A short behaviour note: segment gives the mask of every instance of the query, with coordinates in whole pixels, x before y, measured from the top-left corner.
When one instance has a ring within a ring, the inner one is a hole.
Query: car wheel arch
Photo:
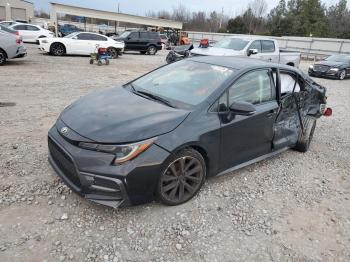
[[[4,53],[6,58],[7,59],[8,59],[8,55],[4,49],[0,48],[0,51]]]
[[[288,62],[287,65],[290,66],[294,67],[296,65],[292,62]]]

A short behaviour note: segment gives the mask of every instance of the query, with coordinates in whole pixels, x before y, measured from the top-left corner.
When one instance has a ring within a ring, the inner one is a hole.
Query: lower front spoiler
[[[76,193],[80,196],[88,200],[96,203],[114,208],[118,208],[130,206],[130,201],[123,182],[118,179],[87,173],[81,172],[79,174],[79,178],[81,182],[81,187],[79,187],[70,180],[62,171],[55,162],[50,153],[48,159],[50,164],[56,173],[71,190]],[[106,186],[96,184],[95,181],[103,181],[109,183],[116,186],[112,187]]]
[[[326,73],[320,72],[310,71],[308,72],[309,76],[315,77],[328,78],[334,79],[338,79],[338,73]]]

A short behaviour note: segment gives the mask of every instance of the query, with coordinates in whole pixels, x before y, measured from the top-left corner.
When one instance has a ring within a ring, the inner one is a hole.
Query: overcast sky
[[[149,10],[157,11],[160,10],[167,10],[171,11],[173,7],[174,7],[181,3],[192,11],[211,11],[215,10],[219,12],[224,8],[224,13],[230,16],[234,16],[240,14],[246,7],[249,0],[56,0],[29,0],[35,4],[35,9],[41,9],[48,10],[49,2],[55,2],[91,8],[103,10],[116,11],[118,3],[120,4],[120,11],[124,13],[139,15],[144,15]],[[279,0],[265,0],[268,4],[268,10],[269,10],[276,6]],[[328,6],[337,3],[339,0],[322,0]],[[350,1],[348,1],[348,5],[350,8]]]

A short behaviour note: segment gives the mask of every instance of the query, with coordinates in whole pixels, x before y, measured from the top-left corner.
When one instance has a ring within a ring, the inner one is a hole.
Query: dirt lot
[[[181,206],[167,207],[157,203],[115,210],[91,203],[70,192],[59,180],[49,165],[47,159],[47,132],[65,106],[87,93],[126,82],[164,63],[165,53],[149,56],[128,54],[106,66],[88,65],[88,57],[52,57],[39,53],[35,46],[29,46],[29,55],[25,59],[12,61],[0,70],[0,102],[16,102],[15,107],[0,107],[0,261],[202,261],[350,261],[350,255],[350,88],[350,80],[338,81],[321,79],[316,80],[328,87],[329,104],[334,110],[334,117],[320,119],[309,153],[303,154],[290,150],[276,157],[234,172],[226,176],[209,180],[195,199]],[[302,66],[305,70],[309,64],[303,62]]]

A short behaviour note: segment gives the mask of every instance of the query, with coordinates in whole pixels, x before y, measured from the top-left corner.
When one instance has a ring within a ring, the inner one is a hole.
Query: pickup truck
[[[199,47],[191,50],[191,55],[194,56],[246,56],[271,62],[283,64],[292,66],[299,67],[300,60],[301,54],[297,52],[293,52],[279,49],[279,46],[277,41],[273,39],[269,38],[250,36],[231,36],[223,39],[208,47]]]

